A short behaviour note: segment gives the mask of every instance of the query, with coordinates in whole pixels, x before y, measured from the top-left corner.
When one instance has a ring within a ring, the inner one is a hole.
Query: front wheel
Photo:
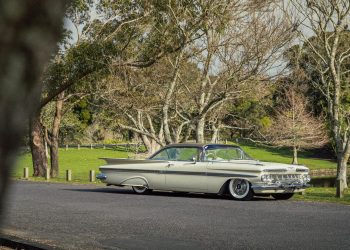
[[[272,197],[276,199],[277,200],[287,200],[291,198],[294,194],[295,193],[275,193],[277,194],[272,194]]]
[[[146,194],[151,192],[152,190],[145,186],[132,186],[133,191],[137,194]]]
[[[251,189],[250,184],[247,180],[243,179],[231,179],[229,183],[229,191],[232,198],[236,200],[240,200],[244,201],[251,200],[253,197],[253,192]]]

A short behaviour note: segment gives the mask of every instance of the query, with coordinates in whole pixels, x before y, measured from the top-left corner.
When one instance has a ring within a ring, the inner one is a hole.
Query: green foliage
[[[75,114],[77,114],[78,118],[85,127],[92,124],[92,111],[91,107],[86,100],[81,100],[73,109]]]
[[[262,127],[264,129],[269,129],[267,128],[271,127],[272,122],[270,117],[266,116],[265,116],[261,118],[259,123],[260,127]]]
[[[74,112],[70,111],[69,111],[65,113],[61,122],[60,129],[59,140],[61,145],[69,143],[77,143],[75,144],[81,143],[83,136],[83,134],[86,128],[86,124],[82,123],[81,121]]]
[[[318,114],[327,112],[327,100],[323,93],[317,88],[311,88],[316,85],[321,86],[321,88],[325,88],[323,81],[332,83],[332,77],[329,69],[321,78],[320,70],[324,71],[327,67],[327,65],[321,63],[321,59],[316,59],[318,58],[311,47],[312,46],[325,58],[327,53],[324,48],[323,48],[319,38],[314,36],[309,38],[309,41],[304,43],[303,45],[295,45],[286,51],[284,55],[288,61],[288,65],[292,72],[292,83],[303,84],[307,84],[311,87],[305,90],[305,93],[311,101],[313,105],[313,109]],[[350,75],[350,58],[346,58],[339,69],[341,73],[340,76],[342,83],[341,104],[348,110],[350,106],[350,89],[348,85],[348,79]],[[338,58],[343,53],[345,53],[349,46],[350,36],[350,31],[346,30],[341,33],[336,57]],[[331,33],[326,33],[326,35],[330,40],[331,43],[334,39]],[[330,83],[330,91],[332,92],[333,85]],[[344,72],[349,72],[345,74]]]
[[[273,100],[273,94],[275,90],[269,85],[262,84],[256,88],[257,84],[254,82],[248,84],[250,90],[248,95],[243,98],[238,98],[228,106],[228,115],[224,118],[224,123],[232,126],[242,128],[236,131],[234,130],[231,131],[239,135],[237,137],[243,137],[256,136],[258,139],[260,135],[255,133],[262,129],[268,129],[271,125],[271,119]]]

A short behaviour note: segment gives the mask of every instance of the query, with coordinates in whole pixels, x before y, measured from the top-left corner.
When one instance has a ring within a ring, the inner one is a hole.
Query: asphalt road
[[[29,239],[65,249],[283,249],[350,249],[350,206],[322,203],[291,201],[278,201],[271,199],[257,199],[247,202],[240,202],[221,197],[198,194],[176,194],[168,192],[155,192],[150,195],[136,195],[129,189],[88,185],[47,184],[21,181],[13,183],[9,196],[7,214],[3,227],[4,232],[26,239]]]

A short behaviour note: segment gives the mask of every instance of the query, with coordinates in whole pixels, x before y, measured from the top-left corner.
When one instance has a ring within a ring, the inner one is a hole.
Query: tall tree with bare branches
[[[337,186],[336,197],[343,197],[345,188],[347,188],[347,164],[350,154],[350,108],[346,97],[349,83],[350,74],[349,61],[350,57],[349,38],[350,12],[350,2],[347,0],[307,0],[305,1],[291,1],[292,5],[287,8],[292,18],[291,20],[300,25],[296,26],[303,44],[300,49],[303,54],[307,56],[306,64],[304,68],[310,78],[310,82],[323,96],[327,104],[327,117],[337,158]]]
[[[297,154],[300,149],[316,148],[324,146],[328,141],[327,133],[323,119],[321,117],[317,118],[308,110],[308,103],[305,97],[297,91],[295,87],[291,87],[284,90],[283,96],[283,100],[280,105],[276,109],[276,114],[272,121],[272,125],[268,128],[266,137],[271,144],[282,147],[288,147],[293,149],[293,157],[292,164],[298,164],[298,159]]]

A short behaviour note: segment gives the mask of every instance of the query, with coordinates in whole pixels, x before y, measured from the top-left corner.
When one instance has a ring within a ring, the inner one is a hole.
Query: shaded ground
[[[24,182],[14,182],[8,203],[8,214],[2,230],[20,237],[67,249],[214,249],[301,249],[349,249],[350,243],[349,231],[350,219],[350,207],[345,205],[292,201],[276,201],[272,199],[259,199],[249,202],[239,202],[211,195],[192,194],[184,195],[165,192],[156,192],[151,195],[142,196],[133,194],[131,190],[125,189],[87,185],[71,185]]]

